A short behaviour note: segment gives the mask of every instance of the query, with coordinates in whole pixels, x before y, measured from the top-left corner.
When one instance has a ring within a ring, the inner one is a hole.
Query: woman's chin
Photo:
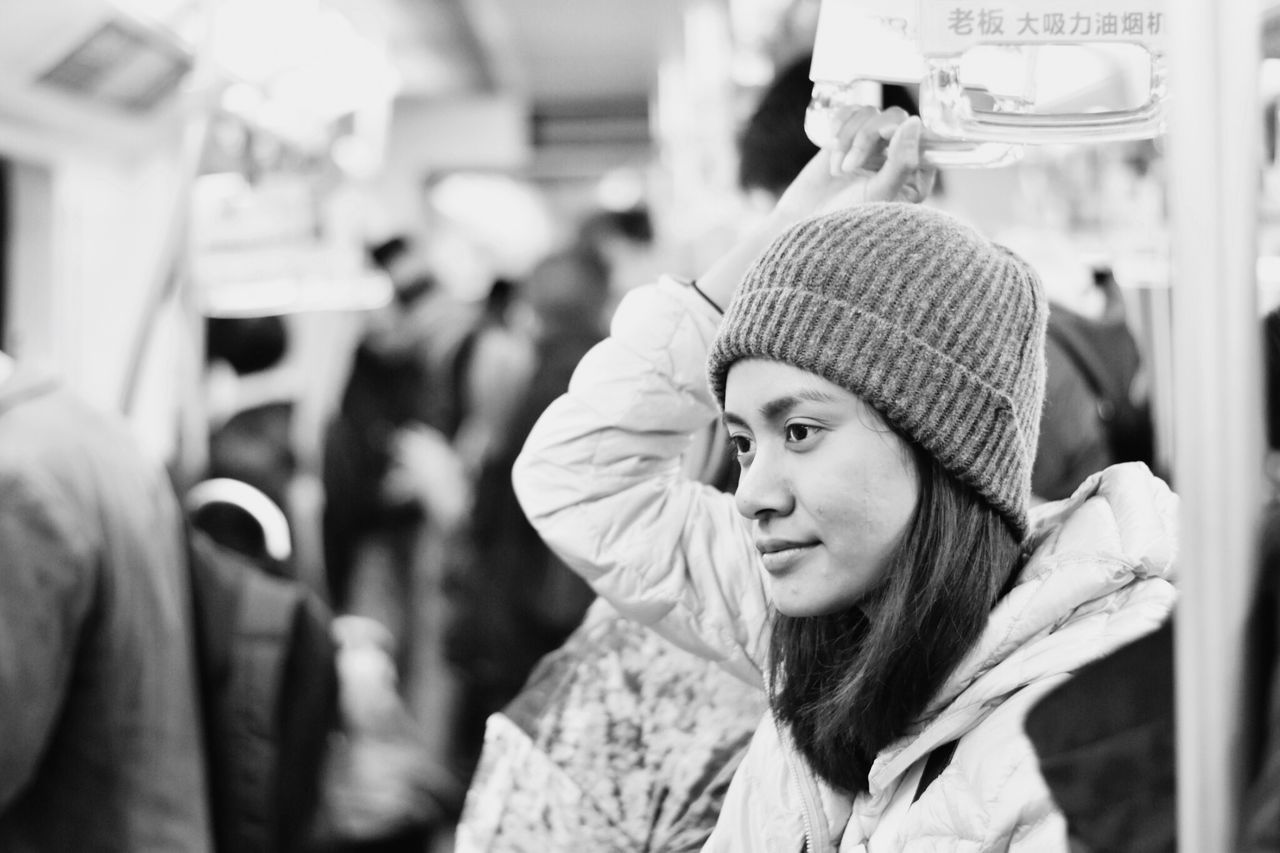
[[[781,594],[774,590],[773,604],[776,611],[781,615],[793,618],[803,618],[829,615],[845,609],[855,602],[848,602],[840,600],[824,599],[815,600],[811,598]]]

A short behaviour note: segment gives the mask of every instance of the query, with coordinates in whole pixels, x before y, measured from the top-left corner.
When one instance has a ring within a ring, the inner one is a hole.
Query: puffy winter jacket
[[[1030,705],[1077,668],[1158,627],[1172,609],[1176,497],[1142,465],[1116,466],[1087,480],[1071,498],[1035,510],[1031,535],[1034,552],[1012,589],[993,610],[987,629],[930,705],[918,729],[880,752],[869,774],[870,792],[851,798],[824,785],[807,767],[782,727],[766,715],[733,781],[708,851],[787,851],[1066,850],[1066,823],[1054,806],[1021,723]],[[545,540],[622,612],[762,688],[769,608],[760,559],[731,497],[684,477],[680,458],[692,436],[717,415],[705,378],[704,359],[720,317],[689,287],[668,279],[630,293],[616,313],[610,337],[586,355],[567,392],[548,409],[530,436],[513,474],[522,505]],[[935,748],[958,740],[951,762],[919,798],[914,800],[926,761]]]

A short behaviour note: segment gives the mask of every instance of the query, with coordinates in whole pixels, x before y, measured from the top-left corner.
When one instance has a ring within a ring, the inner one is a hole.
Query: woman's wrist
[[[770,243],[799,219],[789,215],[786,211],[775,211],[768,216],[750,226],[739,238],[730,249],[697,278],[698,290],[704,297],[723,310],[728,307],[741,280],[751,265]]]

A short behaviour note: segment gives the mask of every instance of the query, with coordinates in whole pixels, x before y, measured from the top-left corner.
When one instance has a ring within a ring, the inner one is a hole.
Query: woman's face
[[[878,583],[887,558],[907,527],[919,499],[919,479],[908,447],[865,402],[845,389],[799,368],[771,360],[749,359],[733,363],[726,377],[725,423],[742,469],[736,496],[737,509],[753,523],[753,539],[761,554],[775,606],[786,616],[810,616],[833,612],[853,605]]]

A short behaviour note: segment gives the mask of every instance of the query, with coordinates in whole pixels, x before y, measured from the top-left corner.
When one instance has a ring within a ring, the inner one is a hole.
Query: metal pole
[[[1174,484],[1181,497],[1181,597],[1177,616],[1176,683],[1178,731],[1179,849],[1187,853],[1234,850],[1242,786],[1243,648],[1244,623],[1255,572],[1257,523],[1262,503],[1263,444],[1256,267],[1261,131],[1258,95],[1260,20],[1258,4],[1213,0],[1168,0],[1170,90],[1172,95],[1167,158],[1172,246],[1174,411]]]

